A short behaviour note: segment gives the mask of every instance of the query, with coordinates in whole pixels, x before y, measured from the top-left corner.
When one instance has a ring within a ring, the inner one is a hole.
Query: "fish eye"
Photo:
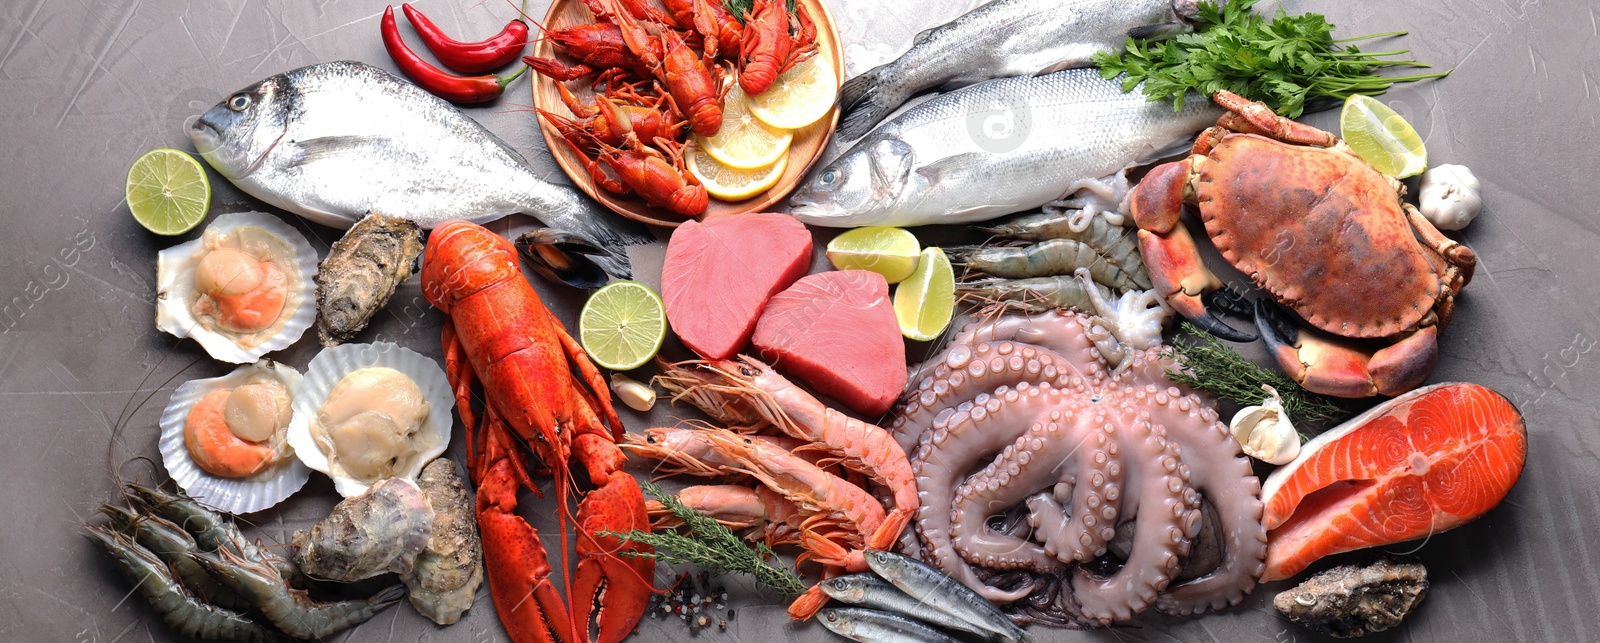
[[[829,169],[823,172],[821,176],[821,183],[825,185],[833,183],[837,178],[837,170]]]
[[[247,94],[241,93],[235,95],[228,100],[228,107],[234,111],[241,112],[248,108],[251,103],[251,97]]]

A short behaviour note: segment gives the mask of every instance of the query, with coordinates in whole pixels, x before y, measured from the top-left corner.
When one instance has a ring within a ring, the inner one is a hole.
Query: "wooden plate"
[[[786,170],[775,185],[764,192],[743,201],[727,202],[711,198],[706,212],[695,218],[764,211],[783,199],[796,188],[827,146],[837,124],[838,110],[836,105],[827,115],[810,125],[795,131],[789,152]],[[688,219],[667,209],[648,205],[637,197],[616,195],[597,187],[577,155],[560,139],[560,135],[541,118],[539,122],[544,139],[559,165],[576,186],[601,203],[625,217],[653,225],[675,227]],[[817,26],[817,42],[823,55],[832,61],[836,78],[843,79],[844,71],[841,41],[824,0],[799,0]],[[592,15],[581,0],[555,0],[544,20],[545,26],[555,29],[593,22]],[[561,100],[554,80],[534,73],[533,96],[534,106],[552,113],[573,116]],[[535,41],[533,56],[553,58],[572,64],[572,59],[556,52],[549,39]],[[590,78],[568,82],[568,89],[587,102],[592,96],[589,87]]]

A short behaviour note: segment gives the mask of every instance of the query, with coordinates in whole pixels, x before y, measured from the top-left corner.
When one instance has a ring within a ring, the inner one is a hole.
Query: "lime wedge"
[[[1359,157],[1384,174],[1399,179],[1420,175],[1427,169],[1427,153],[1423,142],[1412,126],[1402,117],[1386,105],[1368,96],[1357,94],[1347,97],[1340,115],[1341,137]]]
[[[615,281],[595,292],[585,304],[579,316],[579,340],[595,363],[607,368],[620,371],[638,368],[654,357],[661,347],[667,330],[667,323],[662,299],[646,285],[635,281]]]
[[[883,276],[891,284],[899,283],[911,276],[918,265],[920,245],[915,236],[905,229],[889,227],[874,226],[853,229],[840,234],[828,244],[826,254],[832,264],[839,270],[861,269],[875,272]]]
[[[825,116],[834,104],[838,89],[838,82],[831,63],[825,56],[819,55],[797,65],[778,77],[772,86],[764,92],[750,98],[750,111],[763,122],[776,128],[797,129],[809,125]]]
[[[929,341],[938,337],[951,321],[955,301],[953,269],[945,253],[939,247],[929,247],[922,251],[916,268],[906,280],[900,283],[894,295],[893,305],[903,336],[918,341]]]
[[[135,161],[129,171],[125,189],[126,201],[135,219],[148,230],[160,235],[178,235],[190,231],[203,221],[208,211],[211,192],[208,180],[202,167],[191,155],[178,150],[163,148],[148,152]]]

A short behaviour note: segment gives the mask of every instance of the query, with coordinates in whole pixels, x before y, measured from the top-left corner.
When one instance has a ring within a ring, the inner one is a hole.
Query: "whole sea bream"
[[[1123,93],[1120,81],[1102,79],[1094,69],[1071,69],[1043,75],[991,80],[930,99],[884,123],[824,168],[814,171],[791,198],[792,214],[805,223],[828,227],[903,226],[969,223],[1043,206],[1091,182],[1162,155],[1217,120],[1223,111],[1198,95],[1186,101],[1182,111],[1174,112],[1169,102],[1151,102],[1139,91]]]
[[[329,62],[309,66],[272,76],[233,94],[188,124],[189,135],[202,158],[240,189],[268,203],[325,225],[345,229],[372,211],[408,219],[427,229],[449,220],[463,219],[482,224],[517,212],[531,215],[550,227],[573,233],[607,252],[594,260],[612,276],[629,277],[626,246],[652,240],[641,227],[603,210],[571,187],[549,183],[535,174],[521,155],[454,106],[387,72],[359,62]]]
[[[1188,21],[1197,15],[1196,0],[992,0],[951,21],[916,34],[911,49],[894,60],[848,80],[841,88],[839,105],[843,115],[837,132],[844,140],[858,139],[912,96],[937,87],[952,89],[994,78],[1042,74],[1067,68],[1088,66],[1095,52],[1120,50],[1128,37],[1150,37],[1165,33],[1189,31]]]

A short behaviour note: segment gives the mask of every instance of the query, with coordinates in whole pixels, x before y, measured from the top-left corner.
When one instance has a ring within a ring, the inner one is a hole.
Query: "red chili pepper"
[[[520,16],[508,23],[500,33],[488,39],[476,42],[462,42],[450,38],[420,11],[407,3],[402,5],[402,9],[428,49],[446,66],[461,72],[472,73],[485,72],[505,66],[518,58],[528,42],[529,26]]]
[[[400,35],[392,6],[386,8],[381,25],[382,38],[386,49],[399,68],[419,86],[427,91],[452,102],[467,104],[490,102],[499,97],[507,85],[527,71],[527,66],[512,75],[504,77],[492,75],[474,76],[455,76],[437,68],[417,55],[407,47]]]

